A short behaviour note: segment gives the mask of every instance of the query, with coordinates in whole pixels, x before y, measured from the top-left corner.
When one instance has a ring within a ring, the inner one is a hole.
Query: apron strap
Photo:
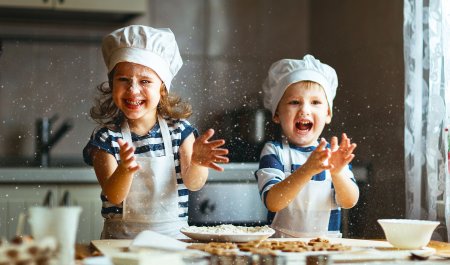
[[[163,141],[166,155],[172,155],[173,153],[172,140],[171,142],[170,132],[168,128],[167,121],[166,123],[165,119],[158,115],[158,122],[160,126]],[[123,139],[130,144],[132,144],[131,132],[128,123],[126,118],[122,124],[122,129],[121,127]]]
[[[165,119],[158,115],[158,120],[160,127],[163,140],[165,149],[165,153],[167,157],[167,155],[172,155],[173,153],[172,140],[171,142],[170,132],[166,121],[165,120]]]
[[[284,172],[286,176],[289,176],[291,174],[292,160],[291,156],[291,152],[288,141],[286,136],[282,135],[282,146],[283,148],[282,152],[282,156],[284,167]]]

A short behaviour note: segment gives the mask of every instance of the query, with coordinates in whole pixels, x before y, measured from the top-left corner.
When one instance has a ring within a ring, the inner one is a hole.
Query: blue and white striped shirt
[[[179,149],[185,139],[193,132],[197,137],[197,130],[185,119],[177,120],[166,119],[168,126],[172,142],[177,182],[178,196],[179,200],[178,205],[178,211],[180,220],[187,220],[188,216],[188,199],[189,191],[185,186],[181,177],[181,170]],[[120,162],[120,157],[119,153],[120,149],[117,140],[123,138],[119,125],[116,130],[112,130],[105,127],[97,128],[93,132],[89,141],[83,151],[84,160],[87,164],[92,165],[92,160],[91,153],[94,148],[99,148],[113,155],[118,163]],[[156,157],[165,156],[165,150],[160,127],[158,121],[153,128],[146,135],[142,136],[131,133],[132,142],[136,149],[134,154],[138,157]],[[122,218],[123,203],[117,204],[110,203],[102,192],[101,197],[102,203],[102,216],[107,219]]]
[[[283,147],[281,141],[272,141],[266,143],[261,153],[260,160],[259,169],[255,172],[255,176],[258,182],[258,186],[261,198],[265,206],[266,204],[266,198],[269,190],[276,184],[284,180],[285,179],[284,166],[282,158]],[[290,172],[293,172],[305,163],[310,155],[316,148],[316,146],[300,147],[289,144],[291,151],[291,167]],[[336,201],[335,196],[332,197],[333,206],[331,210],[328,231],[340,231],[341,210]],[[324,171],[311,178],[311,181],[323,181],[331,178],[329,171]],[[351,171],[351,165],[348,165],[346,171],[346,175],[356,183],[353,173]],[[270,223],[276,213],[269,213],[268,220]],[[334,188],[331,181],[330,189],[332,189],[334,195]]]

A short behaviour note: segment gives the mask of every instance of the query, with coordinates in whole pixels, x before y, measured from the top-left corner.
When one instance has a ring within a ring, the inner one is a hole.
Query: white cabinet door
[[[56,8],[62,10],[78,11],[95,12],[102,12],[125,13],[143,13],[147,12],[147,0],[130,0],[126,1],[122,0],[54,0]]]
[[[103,227],[103,218],[101,215],[101,205],[102,205],[100,197],[101,189],[99,184],[70,184],[65,185],[60,185],[59,188],[60,199],[67,190],[69,192],[72,202],[82,207],[82,211],[80,216],[77,234],[77,243],[89,244],[91,240],[95,240],[100,239],[100,235]]]
[[[27,213],[30,206],[42,205],[45,197],[48,191],[52,191],[52,205],[57,206],[60,202],[66,190],[69,192],[71,200],[76,204],[82,207],[77,233],[77,242],[87,244],[92,240],[100,238],[100,234],[103,227],[103,219],[101,215],[101,202],[100,195],[101,189],[98,184],[76,184],[54,185],[22,184],[18,185],[10,184],[5,185],[0,185],[0,238],[3,237],[7,239],[12,239],[15,235],[20,213]],[[30,227],[26,221],[23,234],[31,234]]]
[[[57,197],[57,185],[40,185],[36,184],[20,185],[8,184],[0,186],[0,237],[4,237],[7,239],[11,239],[15,236],[19,215],[22,213],[27,213],[29,206],[43,205],[42,204],[48,191],[52,191],[52,203],[55,204]],[[24,228],[24,234],[30,234],[30,229],[27,221]]]
[[[12,0],[14,1],[8,0],[0,0],[0,7],[22,8],[41,8],[48,9],[53,7],[53,1],[55,0]]]

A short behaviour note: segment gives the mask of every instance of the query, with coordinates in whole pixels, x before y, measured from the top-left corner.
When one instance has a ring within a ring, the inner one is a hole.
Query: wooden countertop
[[[365,252],[345,253],[335,255],[333,254],[334,263],[347,263],[362,264],[374,261],[390,263],[394,261],[397,264],[411,264],[410,257],[410,250],[401,250],[393,248],[391,245],[384,240],[344,239],[330,239],[332,243],[338,242],[356,248],[366,248],[370,251]],[[128,248],[132,241],[130,240],[93,240],[90,246],[85,246],[81,245],[77,246],[77,258],[81,259],[86,257],[102,255],[109,256],[113,256],[119,253],[124,253],[129,252]],[[450,253],[450,243],[435,241],[431,241],[427,247],[436,249],[437,253],[441,252]],[[448,260],[447,260],[434,256],[429,259],[434,263],[432,264],[448,263]],[[293,240],[303,240],[296,238],[294,239],[267,239],[270,240],[288,241]],[[293,257],[294,254],[289,253],[289,257]],[[303,254],[303,261],[307,254]],[[310,251],[308,255],[312,255]],[[295,253],[301,255],[301,253]]]
[[[430,241],[429,245],[427,246],[436,249],[438,251],[449,251],[450,253],[450,243],[446,242],[436,241]]]

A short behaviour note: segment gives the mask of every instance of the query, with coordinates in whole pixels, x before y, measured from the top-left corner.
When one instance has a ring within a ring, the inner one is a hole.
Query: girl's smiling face
[[[156,73],[151,68],[138,64],[127,62],[120,62],[115,67],[114,74],[112,80],[113,87],[112,92],[113,100],[116,105],[129,120],[137,121],[142,120],[148,121],[156,118],[157,109],[161,96],[162,81]]]
[[[317,83],[307,81],[303,81],[292,84],[287,88],[282,97],[277,108],[276,114],[273,118],[274,122],[280,124],[284,135],[287,137],[289,142],[298,146],[304,147],[317,145],[317,141],[324,128],[325,124],[331,123],[331,115],[323,88]]]

